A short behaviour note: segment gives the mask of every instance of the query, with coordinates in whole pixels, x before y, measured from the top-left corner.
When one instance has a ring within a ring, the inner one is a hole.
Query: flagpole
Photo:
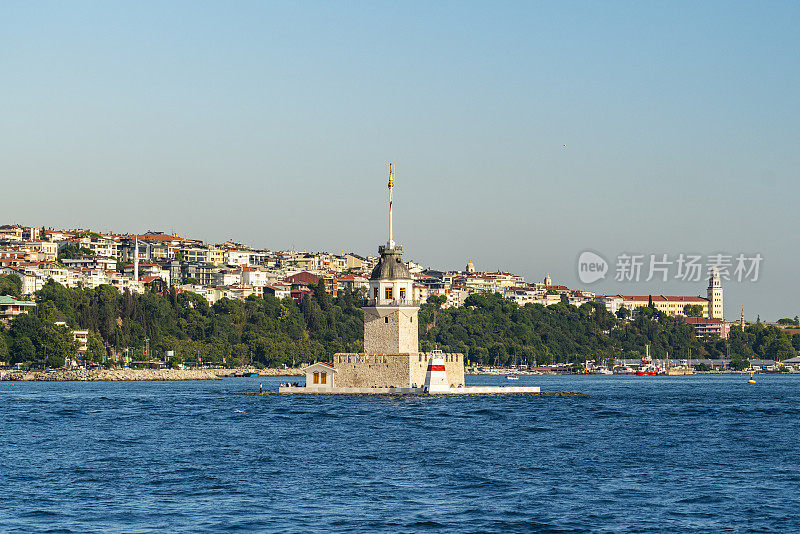
[[[389,180],[388,184],[389,194],[389,237],[388,248],[392,249],[394,248],[393,233],[392,207],[393,201],[393,178],[392,163],[390,163],[389,170]]]

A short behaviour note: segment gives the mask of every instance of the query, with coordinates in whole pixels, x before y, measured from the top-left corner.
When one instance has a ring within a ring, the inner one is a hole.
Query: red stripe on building
[[[428,367],[428,371],[445,371],[445,366],[443,365],[429,365]]]

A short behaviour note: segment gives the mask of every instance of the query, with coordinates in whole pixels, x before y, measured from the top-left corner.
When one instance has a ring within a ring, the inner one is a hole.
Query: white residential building
[[[250,251],[234,250],[225,250],[224,257],[224,261],[227,265],[236,266],[245,266],[249,265],[250,257]]]

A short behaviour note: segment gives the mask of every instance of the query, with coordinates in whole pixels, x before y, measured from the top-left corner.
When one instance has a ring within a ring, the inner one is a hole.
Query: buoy
[[[752,384],[756,383],[756,382],[753,377],[755,373],[755,371],[750,371],[749,373],[750,375],[750,379],[749,377],[748,383]]]

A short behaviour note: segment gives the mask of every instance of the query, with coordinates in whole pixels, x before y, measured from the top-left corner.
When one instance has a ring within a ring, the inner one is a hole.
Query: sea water
[[[800,376],[762,375],[750,386],[743,375],[699,375],[680,377],[590,376],[523,376],[512,385],[540,385],[543,391],[579,391],[585,397],[528,397],[398,398],[303,396],[239,396],[237,391],[275,391],[284,378],[245,378],[190,382],[0,383],[0,532],[549,532],[800,532],[800,464]],[[467,385],[502,385],[504,376],[467,377]]]

